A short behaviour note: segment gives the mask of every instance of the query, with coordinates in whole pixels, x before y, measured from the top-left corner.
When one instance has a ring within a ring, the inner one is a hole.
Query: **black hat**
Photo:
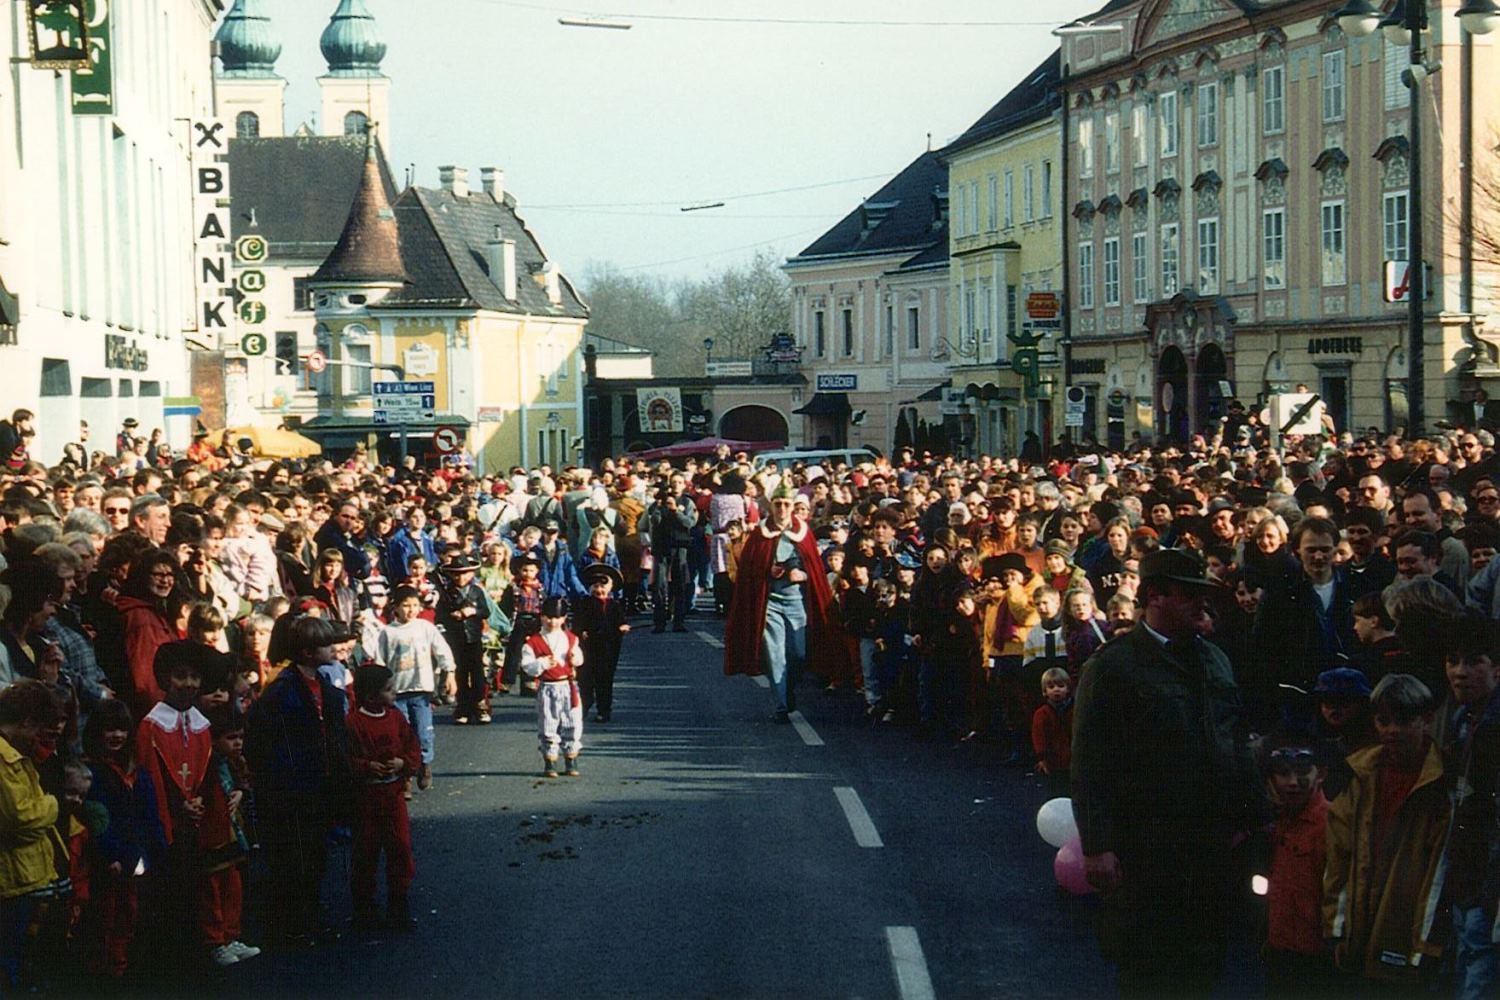
[[[569,610],[567,601],[561,597],[548,597],[541,602],[540,613],[542,617],[553,618],[566,617]]]
[[[543,532],[559,532],[561,528],[560,522],[554,518],[547,518],[541,525]]]
[[[173,672],[181,668],[189,668],[201,677],[200,691],[226,690],[236,664],[235,658],[203,643],[189,640],[177,640],[162,645],[158,648],[153,661],[153,675],[159,687],[165,688]]]
[[[581,580],[586,586],[590,586],[599,579],[608,579],[612,584],[614,590],[621,590],[624,585],[623,576],[619,570],[602,562],[596,562],[586,567],[580,571]]]
[[[512,575],[519,575],[520,570],[527,565],[536,566],[540,571],[541,565],[540,561],[533,553],[527,552],[516,555],[511,561],[510,568]]]
[[[441,570],[447,573],[457,573],[469,571],[477,571],[480,567],[480,563],[470,555],[462,554],[457,556],[450,561],[442,565]]]
[[[998,571],[997,576],[1009,570],[1014,570],[1022,573],[1023,577],[1029,578],[1032,574],[1024,556],[1016,552],[1010,552],[992,558]]]
[[[1161,548],[1148,553],[1141,560],[1139,573],[1143,584],[1153,582],[1168,582],[1219,589],[1224,589],[1220,582],[1207,576],[1205,564],[1187,550],[1172,548]]]

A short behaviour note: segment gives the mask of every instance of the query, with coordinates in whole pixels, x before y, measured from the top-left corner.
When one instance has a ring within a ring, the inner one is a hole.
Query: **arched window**
[[[242,111],[237,116],[235,122],[235,132],[237,138],[252,138],[260,136],[260,120],[257,113],[250,111]]]
[[[369,128],[369,118],[365,113],[358,111],[350,111],[344,117],[344,134],[347,136],[362,135],[366,134]]]

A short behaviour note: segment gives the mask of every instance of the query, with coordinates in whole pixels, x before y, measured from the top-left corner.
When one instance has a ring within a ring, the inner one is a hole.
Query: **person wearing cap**
[[[578,758],[581,752],[584,719],[577,679],[578,671],[587,661],[578,637],[566,628],[568,603],[557,597],[547,597],[540,606],[541,630],[526,639],[522,653],[521,671],[536,682],[539,747],[544,761],[543,777],[550,778],[558,777],[559,752],[565,757],[567,776],[579,777]]]
[[[561,537],[562,525],[557,519],[549,518],[543,521],[541,540],[533,550],[541,564],[543,585],[547,596],[570,600],[584,594],[584,588],[578,577],[576,566],[567,541]]]
[[[489,690],[484,668],[484,635],[487,628],[500,629],[500,609],[492,603],[486,590],[475,581],[479,563],[470,556],[460,554],[441,568],[436,618],[453,656],[457,693],[453,721],[458,725],[490,723]]]
[[[123,458],[133,456],[136,450],[138,421],[133,417],[128,417],[123,420],[122,429],[116,436],[115,455]]]
[[[725,633],[725,674],[768,675],[776,699],[775,722],[787,724],[796,705],[796,685],[805,662],[832,664],[837,654],[829,618],[832,596],[811,526],[794,515],[794,488],[784,479],[770,496],[770,515],[749,533],[737,561],[737,573]]]
[[[1137,628],[1099,649],[1084,666],[1077,695],[1072,774],[1073,802],[1089,882],[1102,893],[1099,939],[1105,958],[1118,965],[1121,992],[1132,996],[1208,995],[1223,968],[1235,876],[1229,852],[1232,833],[1258,822],[1263,800],[1249,747],[1236,739],[1240,700],[1228,659],[1197,632],[1221,588],[1191,553],[1159,548],[1142,559],[1140,598],[1143,616]]]
[[[604,563],[595,563],[586,567],[581,574],[589,594],[573,606],[574,625],[583,645],[585,660],[579,678],[584,716],[597,705],[596,722],[608,723],[612,715],[614,680],[624,634],[630,631],[623,605],[616,595],[624,582],[619,569]]]

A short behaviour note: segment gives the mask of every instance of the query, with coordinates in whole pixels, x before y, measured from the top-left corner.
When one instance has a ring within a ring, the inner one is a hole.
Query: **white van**
[[[796,463],[825,465],[832,469],[843,463],[851,468],[863,463],[874,462],[880,457],[872,449],[865,447],[838,449],[792,449],[762,452],[754,455],[753,464],[758,469],[774,461],[779,469],[786,470]]]

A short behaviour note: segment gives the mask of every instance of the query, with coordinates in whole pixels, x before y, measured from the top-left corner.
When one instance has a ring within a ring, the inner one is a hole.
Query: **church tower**
[[[328,73],[318,79],[323,103],[318,129],[324,136],[362,135],[370,125],[376,126],[383,147],[391,149],[389,104],[391,80],[379,70],[387,47],[364,0],[341,0],[320,38],[320,47],[328,66]]]
[[[275,66],[283,48],[264,9],[265,0],[235,0],[215,36],[220,60],[216,83],[220,113],[232,137],[279,137],[284,135],[284,98],[287,82],[276,73]]]

